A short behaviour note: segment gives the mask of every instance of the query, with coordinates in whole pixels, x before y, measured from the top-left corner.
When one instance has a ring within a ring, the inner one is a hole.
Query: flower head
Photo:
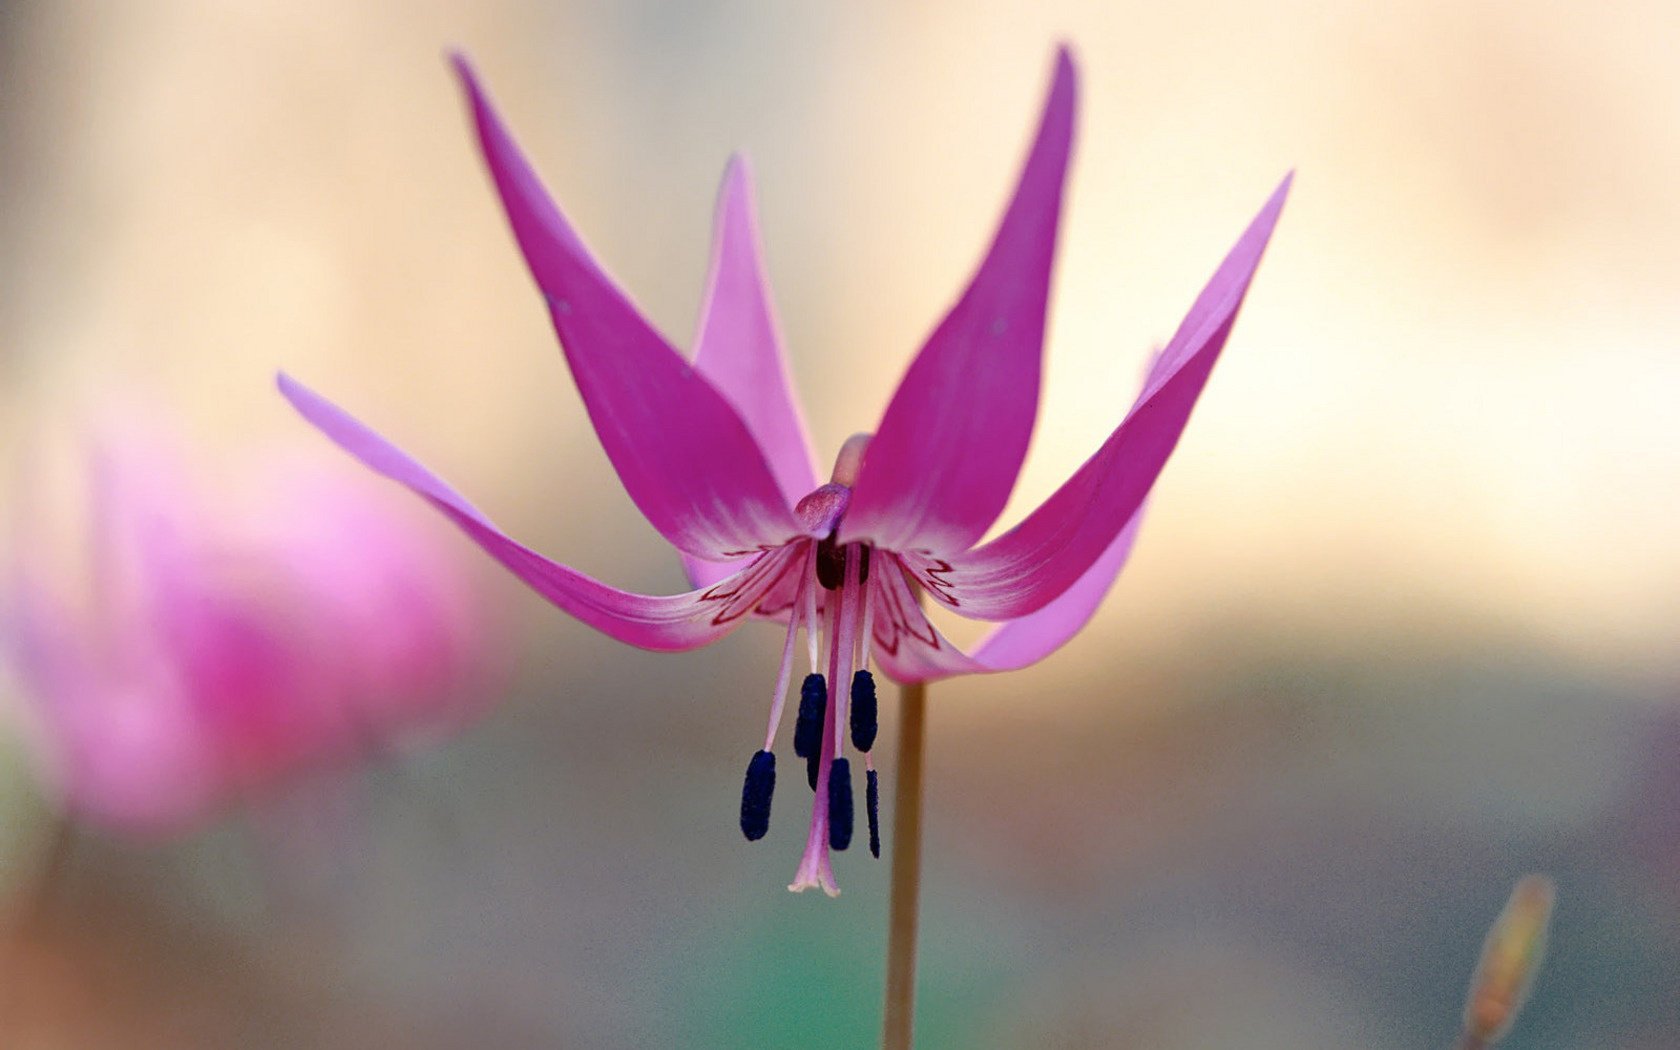
[[[251,794],[294,774],[394,748],[415,736],[445,733],[485,706],[495,650],[469,576],[419,523],[319,463],[279,458],[247,472],[253,487],[248,505],[203,498],[165,446],[140,427],[125,426],[102,442],[88,464],[87,531],[53,529],[43,492],[23,505],[3,597],[4,652],[20,684],[22,726],[47,782],[65,812],[126,833],[151,836],[186,831]]]
[[[1131,551],[1145,497],[1174,446],[1225,340],[1282,206],[1288,180],[1268,200],[1155,361],[1137,401],[1100,449],[1036,511],[990,542],[979,542],[1001,513],[1024,459],[1036,415],[1050,277],[1073,130],[1076,72],[1067,50],[1059,52],[1042,119],[994,239],[969,283],[918,352],[876,428],[847,442],[823,483],[791,387],[764,273],[746,163],[732,160],[720,191],[709,280],[691,364],[662,338],[600,267],[543,189],[464,59],[455,59],[484,158],[602,445],[634,503],[681,555],[696,590],[667,597],[619,591],[530,550],[507,536],[435,475],[321,397],[282,375],[280,388],[305,417],[362,462],[424,496],[490,554],[554,604],[615,639],[651,650],[686,650],[717,640],[750,618],[778,620],[787,630],[763,749],[749,762],[740,823],[749,840],[765,833],[776,775],[773,747],[802,631],[808,660],[793,740],[815,794],[806,849],[792,888],[835,890],[829,851],[850,845],[855,805],[846,745],[865,757],[870,847],[876,848],[873,667],[902,682],[1023,668],[1060,647],[1087,622]],[[999,625],[969,652],[949,642],[921,612],[921,594],[959,614]]]

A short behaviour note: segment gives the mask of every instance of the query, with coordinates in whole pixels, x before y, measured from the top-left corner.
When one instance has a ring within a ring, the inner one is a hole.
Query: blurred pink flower
[[[876,733],[870,661],[901,682],[1021,668],[1057,650],[1087,622],[1128,556],[1145,497],[1175,445],[1226,338],[1284,201],[1287,178],[1253,220],[1154,363],[1136,403],[1101,448],[1043,505],[993,541],[978,543],[1003,509],[1025,456],[1036,412],[1049,284],[1075,108],[1075,69],[1065,49],[1058,54],[1045,111],[1014,194],[980,268],[916,356],[875,431],[847,441],[829,483],[819,484],[804,423],[795,404],[764,276],[747,166],[733,160],[720,193],[711,270],[692,365],[664,340],[603,271],[544,191],[463,59],[456,59],[483,153],[522,253],[546,303],[594,427],[633,502],[682,556],[696,590],[669,597],[624,593],[541,556],[508,537],[440,479],[341,410],[282,374],[279,387],[304,416],[363,463],[421,494],[506,567],[560,608],[617,640],[653,650],[684,650],[714,642],[754,615],[788,624],[764,748],[752,757],[743,793],[741,827],[750,840],[765,834],[775,778],[773,747],[800,628],[805,631],[810,665],[793,742],[816,792],[806,849],[792,888],[835,889],[828,851],[849,846],[853,823],[852,787],[842,742],[849,713],[854,748],[868,756]],[[969,653],[952,644],[922,615],[917,591],[961,615],[1000,624]],[[867,774],[870,849],[878,854],[875,772]]]
[[[225,492],[208,501],[187,484],[177,460],[137,430],[126,429],[92,458],[87,515],[86,562],[79,572],[52,560],[69,546],[48,523],[44,499],[22,508],[5,600],[5,644],[20,687],[24,728],[47,782],[67,813],[129,834],[160,835],[185,831],[289,775],[389,751],[415,737],[445,733],[463,724],[495,695],[499,653],[469,575],[424,526],[319,462],[278,461],[250,472],[254,498],[243,508]]]

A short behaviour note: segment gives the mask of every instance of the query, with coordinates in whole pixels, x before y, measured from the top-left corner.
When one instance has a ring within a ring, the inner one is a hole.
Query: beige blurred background
[[[716,179],[735,148],[754,160],[770,268],[793,365],[823,457],[876,420],[904,365],[985,245],[1039,102],[1054,42],[1072,42],[1083,74],[1077,150],[1056,282],[1042,422],[1011,516],[1048,494],[1118,422],[1141,368],[1279,176],[1298,170],[1292,199],[1225,357],[1157,493],[1134,563],[1089,632],[1038,669],[936,689],[928,966],[989,961],[928,979],[927,1044],[1182,1047],[1443,1045],[1484,923],[1526,864],[1554,869],[1579,938],[1524,1046],[1674,1046],[1680,827],[1646,825],[1675,804],[1680,716],[1680,195],[1680,9],[1669,3],[1144,4],[162,3],[7,4],[0,15],[0,426],[12,463],[104,392],[147,390],[221,457],[261,441],[314,441],[271,390],[282,366],[384,430],[534,547],[627,588],[678,589],[676,561],[624,497],[594,439],[470,142],[443,50],[467,49],[550,187],[600,257],[674,342],[686,345],[698,304]],[[738,769],[758,729],[777,638],[748,630],[714,653],[662,658],[617,648],[498,577],[529,657],[518,690],[484,729],[378,782],[349,878],[327,852],[272,907],[231,831],[157,855],[105,843],[76,868],[89,919],[48,941],[58,978],[194,988],[198,971],[248,973],[239,990],[185,992],[209,1031],[287,1046],[304,1012],[317,1045],[355,1045],[375,1016],[419,1045],[852,1045],[873,1027],[882,873],[848,857],[839,904],[783,899],[799,824],[786,804],[769,841],[747,852],[729,830]],[[115,958],[149,952],[173,966],[124,968]],[[769,1013],[809,1025],[779,1036]]]

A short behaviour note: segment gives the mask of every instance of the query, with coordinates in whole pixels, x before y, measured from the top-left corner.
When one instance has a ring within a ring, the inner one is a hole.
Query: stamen
[[[853,745],[858,752],[867,753],[871,751],[878,732],[878,708],[876,688],[872,674],[866,670],[859,670],[853,674],[850,692],[850,726]]]
[[[859,637],[857,665],[862,671],[870,670],[870,659],[874,640],[872,624],[874,603],[872,599],[871,589],[868,585],[867,561],[860,582],[862,588],[859,599],[862,607],[862,623]]]
[[[741,830],[748,841],[755,841],[762,838],[768,830],[775,779],[775,757],[769,750],[760,750],[752,756],[744,781],[740,817]]]
[[[794,751],[796,756],[806,759],[810,786],[815,791],[822,744],[823,727],[828,699],[825,678],[820,674],[813,673],[806,676],[801,686],[801,699],[794,732]]]
[[[829,806],[829,844],[835,851],[848,849],[852,838],[854,821],[852,787],[849,774],[849,761],[844,758],[836,758],[830,766],[828,786]]]
[[[816,577],[817,553],[817,545],[811,542],[808,546],[806,570],[802,584],[805,608],[804,627],[807,643],[810,667],[813,674],[819,672],[820,623],[817,602],[817,587],[811,586],[810,581]]]
[[[800,595],[796,594],[794,604],[790,612],[789,624],[776,680],[764,747],[765,752],[772,749],[785,704],[785,696],[789,682],[796,636],[800,625],[799,613]],[[808,579],[802,577],[798,586],[801,592],[811,587]]]
[[[837,740],[839,728],[835,718],[836,710],[831,706],[827,717],[822,720],[822,737],[817,746],[817,758],[807,762],[814,762],[815,775],[812,814],[804,853],[789,891],[797,892],[819,886],[830,896],[838,896],[839,890],[834,879],[831,862],[830,827],[830,804],[833,791],[829,781],[835,763],[825,760],[835,753],[829,745]],[[823,630],[828,640],[829,680],[837,680],[835,670],[840,650],[835,644],[839,614],[838,602],[830,597],[825,599]]]
[[[880,856],[880,845],[878,812],[879,808],[879,788],[877,771],[869,768],[866,772],[866,808],[870,854],[878,860]]]
[[[846,571],[840,595],[839,618],[834,628],[835,636],[831,640],[834,651],[831,661],[831,682],[848,684],[847,691],[835,698],[833,752],[835,759],[842,755],[844,737],[842,711],[848,709],[857,638],[859,615],[858,603],[861,591],[860,574],[863,560],[858,553],[862,545],[850,545],[846,550]]]

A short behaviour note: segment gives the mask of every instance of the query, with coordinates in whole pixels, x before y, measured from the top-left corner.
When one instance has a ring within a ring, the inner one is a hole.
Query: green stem
[[[882,1050],[911,1050],[913,1039],[915,963],[918,927],[927,688],[925,682],[902,686],[901,692],[891,869],[887,969]]]

